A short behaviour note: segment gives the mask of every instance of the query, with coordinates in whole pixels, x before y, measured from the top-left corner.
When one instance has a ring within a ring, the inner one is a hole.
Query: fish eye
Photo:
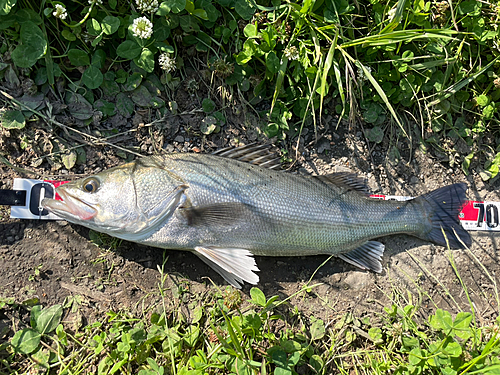
[[[82,186],[84,191],[90,193],[94,193],[99,189],[100,185],[99,181],[95,178],[90,178],[84,181]]]

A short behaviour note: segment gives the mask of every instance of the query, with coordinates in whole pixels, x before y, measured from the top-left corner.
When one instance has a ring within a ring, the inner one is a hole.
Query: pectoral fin
[[[260,278],[253,271],[259,271],[252,253],[246,249],[230,248],[220,248],[210,246],[212,247],[195,247],[196,254],[206,263],[219,273],[224,279],[239,290],[244,281],[253,284],[257,284]]]
[[[249,217],[252,213],[251,207],[246,204],[238,202],[227,202],[225,203],[220,203],[208,205],[185,207],[178,209],[179,213],[187,220],[187,224],[191,226],[220,226],[233,225],[241,219]]]
[[[375,272],[379,273],[382,271],[382,267],[381,262],[385,247],[382,243],[375,241],[369,241],[355,249],[347,253],[338,255],[338,257],[349,263],[362,269],[369,269]]]

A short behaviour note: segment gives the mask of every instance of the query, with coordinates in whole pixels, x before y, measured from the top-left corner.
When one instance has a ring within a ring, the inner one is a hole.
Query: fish
[[[254,256],[302,256],[324,254],[333,255],[361,269],[382,273],[382,258],[385,246],[377,238],[397,234],[407,234],[443,246],[460,249],[471,246],[471,236],[460,224],[458,215],[466,200],[467,183],[455,183],[403,202],[370,198],[369,191],[363,179],[352,173],[342,172],[318,176],[306,176],[280,170],[280,162],[269,151],[266,145],[249,145],[210,154],[178,153],[144,157],[85,178],[61,185],[55,190],[61,199],[45,198],[41,203],[47,210],[68,221],[121,239],[164,249],[192,251],[222,276],[229,283],[239,289],[245,282],[256,285],[259,281],[258,268]]]

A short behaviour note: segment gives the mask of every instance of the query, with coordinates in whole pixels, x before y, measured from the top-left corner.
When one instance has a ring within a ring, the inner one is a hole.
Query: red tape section
[[[49,180],[45,180],[43,181],[51,184],[56,188],[64,184],[70,182],[68,181],[59,181]],[[54,199],[62,201],[62,198],[58,195],[60,194],[55,193],[55,195]]]
[[[469,230],[494,231],[500,231],[499,221],[500,223],[500,202],[478,201],[467,201],[459,215],[459,219],[464,229]],[[378,195],[371,195],[372,198],[387,200],[395,200],[402,201],[412,199],[412,197],[390,196],[376,194]]]

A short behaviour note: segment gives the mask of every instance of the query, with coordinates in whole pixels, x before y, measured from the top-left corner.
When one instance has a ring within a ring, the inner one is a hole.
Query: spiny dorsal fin
[[[213,153],[213,155],[229,158],[259,166],[270,169],[279,169],[281,165],[280,162],[280,157],[275,157],[277,156],[268,149],[272,146],[268,144],[262,145],[257,145],[255,142],[248,145],[240,147],[229,147],[218,150]]]
[[[354,173],[348,172],[337,172],[332,174],[317,176],[312,177],[324,183],[329,184],[333,184],[339,187],[349,190],[353,190],[367,196],[370,195],[369,189],[365,182],[365,180]]]

